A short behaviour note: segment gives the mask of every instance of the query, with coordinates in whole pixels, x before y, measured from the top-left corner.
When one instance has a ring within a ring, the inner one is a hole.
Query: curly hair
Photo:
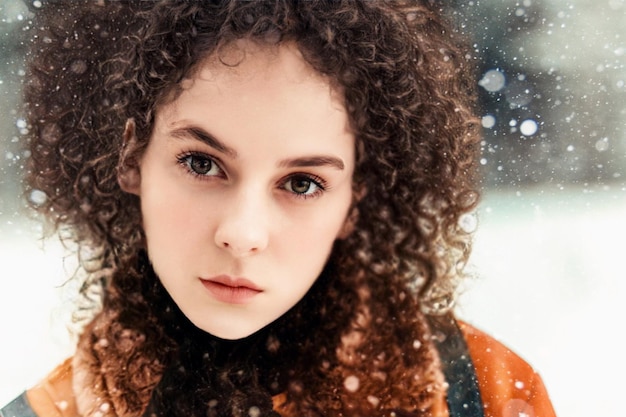
[[[471,236],[459,223],[477,205],[476,172],[479,132],[473,108],[474,88],[471,57],[434,2],[427,0],[373,1],[161,1],[103,1],[51,2],[35,11],[25,102],[30,126],[30,161],[25,192],[46,194],[30,203],[83,248],[81,262],[88,275],[81,291],[87,295],[100,290],[103,304],[81,336],[77,356],[91,365],[91,373],[80,377],[90,384],[107,387],[116,415],[225,415],[270,415],[274,407],[288,415],[359,415],[392,410],[427,416],[444,387],[424,314],[445,313],[450,307],[470,251]],[[147,261],[138,197],[121,191],[118,176],[139,159],[151,136],[156,108],[178,95],[181,81],[192,75],[198,63],[242,37],[273,45],[294,41],[309,64],[341,88],[356,141],[357,161],[353,181],[356,230],[344,240],[337,241],[324,272],[303,300],[269,327],[237,343],[220,341],[193,328],[166,293]],[[133,121],[137,145],[128,150],[124,134],[127,121]],[[285,397],[279,408],[271,400],[279,392]]]

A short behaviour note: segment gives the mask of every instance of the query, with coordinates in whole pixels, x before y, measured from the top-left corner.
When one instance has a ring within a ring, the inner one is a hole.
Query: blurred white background
[[[473,258],[473,268],[477,276],[466,287],[457,307],[460,316],[495,336],[531,363],[543,377],[558,415],[564,417],[623,416],[623,394],[626,363],[623,353],[623,322],[626,317],[626,276],[624,272],[626,224],[626,187],[614,189],[581,190],[576,188],[555,193],[547,193],[545,189],[529,189],[519,192],[488,193],[483,202]]]

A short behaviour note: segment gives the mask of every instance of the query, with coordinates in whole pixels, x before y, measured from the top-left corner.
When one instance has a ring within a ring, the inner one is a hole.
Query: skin
[[[191,78],[182,83],[183,91],[176,99],[157,108],[153,135],[140,161],[135,181],[123,185],[124,190],[139,195],[149,255],[156,273],[183,313],[199,328],[217,337],[231,340],[247,337],[278,318],[299,301],[314,283],[327,261],[334,242],[350,233],[350,222],[346,220],[352,201],[352,177],[355,161],[355,142],[340,92],[305,62],[295,45],[263,46],[245,40],[226,48],[219,60],[212,56],[201,63]]]

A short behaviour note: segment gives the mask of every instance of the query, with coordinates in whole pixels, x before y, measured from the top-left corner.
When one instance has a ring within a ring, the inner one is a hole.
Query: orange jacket
[[[531,366],[504,345],[482,332],[460,321],[461,330],[463,331],[474,366],[478,380],[485,413],[485,417],[517,417],[521,416],[534,417],[555,417],[556,415],[543,382],[540,377]]]
[[[459,323],[467,344],[475,369],[483,404],[485,417],[555,417],[555,413],[544,385],[538,374],[522,359],[499,342],[484,333],[465,323]],[[78,417],[72,387],[72,378],[71,359],[68,359],[37,385],[26,392],[26,397],[33,411],[40,417]],[[447,416],[447,406],[443,404],[438,409],[443,410],[442,415]]]

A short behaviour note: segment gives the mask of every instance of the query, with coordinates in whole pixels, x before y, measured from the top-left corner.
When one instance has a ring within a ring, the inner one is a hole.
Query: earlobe
[[[346,239],[353,232],[356,227],[357,222],[359,218],[358,204],[365,195],[366,191],[365,187],[361,187],[356,191],[354,192],[352,206],[346,218],[338,236],[339,239]]]
[[[354,230],[356,224],[358,220],[359,214],[356,204],[351,208],[349,213],[345,220],[343,225],[338,235],[338,238],[343,240],[350,236],[350,235]]]
[[[120,156],[117,168],[117,180],[122,190],[128,193],[139,195],[141,179],[139,163],[137,159],[138,143],[135,133],[135,123],[133,118],[127,120],[123,136],[123,147]]]

